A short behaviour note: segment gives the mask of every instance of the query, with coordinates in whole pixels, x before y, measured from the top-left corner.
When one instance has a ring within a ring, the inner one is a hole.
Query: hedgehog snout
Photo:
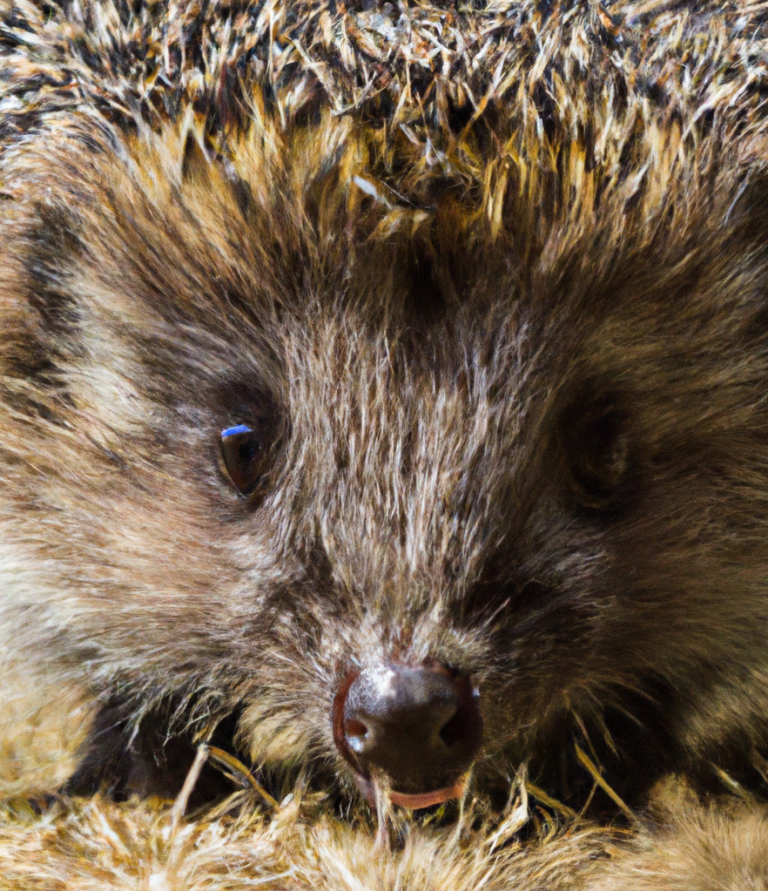
[[[334,739],[341,754],[353,770],[357,785],[372,805],[375,801],[374,777],[382,777],[390,788],[389,797],[393,803],[412,808],[426,807],[462,795],[464,777],[476,757],[482,739],[482,719],[479,707],[479,696],[469,678],[442,665],[411,666],[395,664],[383,664],[346,675],[336,695],[333,708]]]

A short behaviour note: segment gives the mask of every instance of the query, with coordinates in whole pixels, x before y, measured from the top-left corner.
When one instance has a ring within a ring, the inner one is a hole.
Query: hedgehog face
[[[190,705],[185,719],[202,722],[240,709],[239,739],[256,763],[330,762],[369,797],[380,779],[402,804],[420,807],[459,794],[471,764],[501,770],[562,734],[664,691],[677,699],[680,722],[666,731],[698,745],[719,702],[719,669],[736,649],[761,646],[766,552],[761,512],[743,492],[766,491],[762,260],[722,261],[744,242],[745,224],[701,223],[695,249],[665,237],[628,239],[607,266],[587,262],[615,221],[610,207],[576,238],[564,239],[553,221],[547,248],[525,267],[515,238],[496,240],[449,203],[429,217],[365,203],[329,160],[267,162],[251,141],[238,153],[240,167],[192,164],[173,132],[127,162],[92,153],[47,174],[50,157],[27,156],[8,182],[25,193],[5,222],[9,335],[2,348],[6,540],[23,559],[10,586],[7,621],[35,612],[16,640],[36,650],[49,634],[56,664],[134,702],[137,718],[172,697]],[[744,671],[732,683],[755,702],[765,693]],[[33,584],[40,593],[33,607],[23,593]]]

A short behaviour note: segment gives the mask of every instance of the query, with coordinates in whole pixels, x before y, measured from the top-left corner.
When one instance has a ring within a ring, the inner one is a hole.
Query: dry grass
[[[720,891],[764,888],[768,877],[764,840],[768,832],[768,817],[758,809],[710,812],[696,804],[682,783],[667,783],[657,795],[667,812],[653,824],[641,821],[632,831],[558,819],[530,800],[520,783],[505,814],[474,829],[468,812],[455,825],[437,827],[412,820],[403,811],[393,814],[388,834],[377,833],[373,814],[353,811],[347,820],[326,809],[323,795],[295,793],[273,807],[256,790],[237,792],[215,810],[184,817],[183,801],[111,802],[100,797],[77,800],[42,794],[58,785],[72,767],[73,755],[89,716],[77,691],[52,697],[42,684],[32,685],[30,676],[14,673],[5,684],[0,789],[6,795],[0,813],[0,889],[11,891],[135,891],[217,891],[259,888],[268,891],[508,891],[634,890],[655,891],[664,888]],[[522,842],[520,829],[530,830],[533,820],[538,828]]]
[[[3,719],[0,723],[0,791],[5,797],[0,814],[0,888],[16,891],[94,891],[104,889],[146,889],[150,891],[186,891],[258,888],[310,891],[379,891],[412,888],[439,891],[499,891],[503,888],[575,888],[607,858],[617,855],[617,842],[624,834],[590,826],[569,832],[538,811],[540,830],[532,841],[521,843],[516,835],[527,822],[533,808],[520,788],[503,817],[479,829],[471,827],[468,814],[456,825],[438,828],[413,822],[402,811],[394,815],[386,839],[376,829],[374,816],[366,811],[354,812],[345,820],[324,808],[322,795],[297,792],[273,807],[256,790],[237,792],[214,811],[183,817],[183,803],[155,800],[117,804],[101,798],[76,800],[50,795],[72,769],[75,751],[88,724],[89,712],[78,692],[50,691],[41,680],[16,670],[5,675]]]

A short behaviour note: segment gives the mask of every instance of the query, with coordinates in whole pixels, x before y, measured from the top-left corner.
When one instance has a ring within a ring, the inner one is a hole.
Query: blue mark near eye
[[[239,434],[252,432],[251,428],[246,425],[241,424],[236,426],[232,427],[226,429],[221,432],[221,438],[224,439]]]

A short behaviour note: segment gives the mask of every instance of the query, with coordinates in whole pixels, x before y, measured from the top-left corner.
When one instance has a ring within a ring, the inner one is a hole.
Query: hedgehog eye
[[[231,482],[241,495],[248,496],[255,490],[263,474],[266,461],[266,449],[261,437],[247,425],[241,424],[221,431],[221,452],[224,468]]]
[[[598,404],[585,408],[576,405],[564,418],[563,434],[576,496],[584,507],[592,509],[603,509],[613,507],[622,490],[628,474],[630,465],[630,440],[625,414],[609,404]]]

